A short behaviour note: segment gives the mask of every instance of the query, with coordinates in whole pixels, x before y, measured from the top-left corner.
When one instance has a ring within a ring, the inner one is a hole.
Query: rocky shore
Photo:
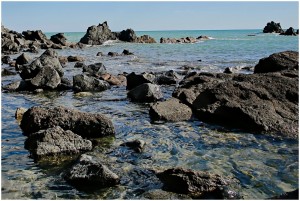
[[[237,129],[240,133],[249,132],[271,136],[280,139],[298,139],[299,127],[298,111],[299,93],[299,53],[294,51],[287,51],[275,53],[265,58],[260,59],[251,74],[229,73],[215,73],[190,71],[183,75],[172,70],[158,73],[149,72],[139,73],[133,72],[114,75],[109,72],[103,63],[84,64],[84,58],[77,56],[61,57],[55,49],[68,48],[82,48],[86,45],[100,45],[109,40],[119,40],[124,42],[145,43],[157,43],[154,39],[147,35],[137,37],[133,29],[127,29],[120,32],[112,32],[105,21],[97,26],[90,26],[80,42],[75,44],[68,43],[63,33],[51,36],[50,40],[40,31],[28,31],[21,34],[2,27],[2,54],[13,54],[23,51],[34,52],[44,50],[41,56],[33,59],[24,53],[13,62],[6,56],[2,58],[2,63],[9,63],[15,67],[4,72],[8,77],[10,73],[20,75],[20,80],[2,86],[2,92],[13,93],[24,92],[35,94],[51,91],[71,91],[75,94],[106,91],[116,86],[126,86],[127,100],[132,103],[144,105],[152,122],[173,122],[188,121],[192,118],[196,118],[206,123],[220,125],[230,130]],[[112,160],[106,161],[93,155],[92,151],[104,137],[110,136],[113,138],[118,135],[112,120],[99,112],[85,112],[61,106],[51,107],[42,105],[17,110],[16,117],[20,123],[20,127],[26,137],[24,144],[30,155],[38,164],[40,160],[52,161],[62,157],[69,157],[72,165],[61,174],[64,180],[79,190],[90,191],[124,184],[122,169],[111,168]],[[232,185],[241,185],[237,179],[204,171],[198,171],[179,167],[159,171],[155,168],[146,170],[141,167],[137,167],[140,171],[148,172],[136,174],[149,176],[159,184],[158,192],[154,193],[150,190],[144,192],[144,197],[155,196],[160,199],[164,197],[179,197],[197,199],[242,199],[238,192],[232,190]],[[124,143],[120,145],[134,150],[135,154],[141,154],[148,145],[142,139]],[[197,38],[190,37],[179,39],[161,38],[160,43],[194,43],[200,40],[206,40],[210,37],[202,36]],[[63,67],[63,62],[77,62],[73,67],[82,69],[82,73],[74,75],[72,81],[65,77],[68,72]],[[264,30],[265,34],[270,32],[283,33],[279,23],[270,22]],[[162,91],[169,86],[175,87],[171,98],[165,98]],[[124,50],[121,56],[134,55],[128,50]],[[295,30],[289,29],[284,35],[293,35]],[[119,55],[110,52],[109,56],[115,56]],[[291,198],[298,198],[294,192]]]

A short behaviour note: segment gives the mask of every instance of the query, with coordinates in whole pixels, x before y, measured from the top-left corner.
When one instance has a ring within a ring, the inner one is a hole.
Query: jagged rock
[[[157,176],[164,184],[163,189],[177,193],[186,194],[198,199],[204,199],[208,198],[215,199],[236,199],[240,198],[238,194],[233,191],[227,192],[230,191],[225,188],[231,184],[238,183],[234,179],[226,177],[221,176],[216,174],[212,174],[207,172],[187,170],[180,168],[172,168],[156,174]],[[227,194],[229,197],[223,196]]]
[[[92,64],[88,66],[84,66],[83,68],[83,72],[86,73],[91,76],[97,77],[101,76],[101,75],[106,73],[106,67],[101,63],[94,63],[96,64]]]
[[[283,52],[275,53],[271,55],[270,56],[259,60],[259,63],[255,66],[254,71],[254,73],[264,73],[280,71],[285,70],[298,70],[299,68],[299,53],[295,51],[285,51]]]
[[[169,85],[176,84],[179,79],[179,75],[177,73],[172,70],[171,70],[167,72],[162,75],[156,77],[155,82],[156,83],[160,85]]]
[[[54,126],[56,127],[45,129],[47,130],[41,130],[35,133],[29,135],[25,142],[25,148],[30,151],[33,158],[38,159],[44,159],[48,156],[69,155],[76,154],[83,151],[88,151],[92,149],[92,142],[89,140],[87,140],[69,130],[64,130],[58,126]]]
[[[23,31],[22,34],[23,34],[25,39],[28,40],[34,41],[37,40],[42,42],[45,43],[49,42],[49,41],[46,36],[41,30],[32,31],[26,30],[28,31]]]
[[[207,36],[204,36],[202,35],[198,37],[197,36],[197,40],[208,40],[211,39]]]
[[[148,35],[143,35],[141,36],[136,38],[135,42],[138,43],[156,43],[155,39],[151,37]]]
[[[73,77],[73,89],[75,92],[88,91],[103,91],[109,89],[110,87],[109,83],[105,82],[107,81],[100,80],[96,78],[87,76],[88,75],[81,74]]]
[[[61,80],[61,82],[57,87],[58,90],[69,90],[73,89],[73,84],[68,78],[62,77]]]
[[[69,63],[70,62],[81,62],[85,60],[83,57],[79,56],[69,56],[67,58]]]
[[[282,33],[284,32],[281,27],[280,23],[276,23],[273,21],[270,22],[269,21],[265,27],[264,26],[263,33]]]
[[[48,49],[38,58],[28,65],[24,65],[19,68],[18,70],[22,79],[30,79],[36,76],[42,68],[46,66],[53,67],[61,77],[62,77],[64,73],[60,62],[58,58],[58,55],[56,51],[52,49]]]
[[[286,32],[279,34],[282,35],[295,36],[297,36],[297,34],[293,28],[291,26],[290,28],[285,31]]]
[[[108,26],[106,21],[96,26],[92,26],[88,28],[86,33],[80,40],[81,43],[91,45],[100,45],[109,40],[115,40],[117,39],[116,34],[111,31]]]
[[[143,151],[145,145],[146,145],[145,141],[141,140],[136,140],[127,142],[121,144],[120,146],[126,146],[134,150],[135,152],[140,153]]]
[[[17,56],[16,63],[16,64],[20,65],[27,64],[29,63],[31,59],[29,55],[25,53],[22,53],[18,58]]]
[[[70,130],[75,133],[85,138],[97,138],[116,134],[112,123],[110,119],[101,114],[95,114],[83,112],[76,110],[60,106],[58,107],[51,107],[35,106],[28,109],[24,114],[21,123],[20,128],[24,131],[24,135],[28,135],[37,131],[58,126],[59,126],[65,130]]]
[[[135,34],[134,30],[130,29],[126,29],[126,30],[121,31],[118,36],[118,39],[122,41],[129,42],[135,42],[137,38],[136,34]]]
[[[191,108],[186,105],[181,103],[178,99],[172,98],[168,100],[163,102],[157,102],[151,105],[150,108],[149,113],[152,120],[163,120],[176,122],[177,121],[181,121],[188,120],[192,117],[192,112]]]
[[[19,109],[18,107],[15,113],[15,118],[17,121],[20,126],[20,124],[24,114],[27,110],[26,108],[20,107]]]
[[[58,33],[54,35],[52,35],[50,39],[53,43],[58,44],[65,46],[67,45],[67,39],[64,35],[64,33]]]
[[[135,72],[132,72],[126,76],[127,82],[127,90],[130,90],[142,84],[147,83],[154,83],[155,77],[155,75],[149,73],[135,74]]]
[[[68,170],[65,176],[66,181],[77,188],[81,189],[92,190],[96,190],[100,188],[111,187],[109,186],[114,186],[120,183],[120,181],[119,176],[112,172],[107,166],[103,165],[101,161],[98,159],[94,157],[84,154],[83,154],[71,168],[72,169]]]
[[[191,106],[196,116],[203,121],[222,125],[233,128],[237,128],[256,133],[263,133],[279,137],[298,138],[298,107],[298,71],[283,71],[278,73],[242,74],[230,74],[200,73],[185,79],[181,82],[181,86],[172,95],[178,98]]]
[[[35,77],[31,79],[31,84],[37,88],[51,89],[55,89],[61,82],[61,79],[58,73],[53,67],[49,66],[44,66]]]
[[[24,48],[24,44],[22,43],[23,39],[23,37],[20,33],[12,31],[8,29],[3,26],[1,26],[1,53],[4,54],[13,54],[17,53],[23,49]]]
[[[162,98],[163,96],[161,91],[158,85],[148,83],[144,83],[130,90],[127,95],[132,101],[137,102],[153,102],[158,100]]]

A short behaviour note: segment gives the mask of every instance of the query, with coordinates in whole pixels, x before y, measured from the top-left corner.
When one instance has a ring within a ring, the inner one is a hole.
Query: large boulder
[[[80,43],[91,45],[100,45],[109,40],[116,40],[116,34],[111,31],[108,26],[106,21],[96,26],[92,26],[88,28],[86,34],[80,39]]]
[[[298,138],[298,71],[282,71],[282,72],[262,74],[238,74],[234,75],[230,74],[199,74],[188,78],[182,82],[183,84],[175,91],[173,95],[191,106],[195,114],[200,120],[218,124],[233,128],[238,128],[243,130],[252,132],[291,138]]]
[[[254,71],[254,73],[264,73],[280,71],[285,70],[298,70],[299,68],[299,53],[295,51],[285,51],[283,52],[275,53],[271,55],[270,56],[259,60],[259,63],[255,66]]]
[[[120,178],[98,159],[94,157],[84,154],[83,154],[71,168],[65,175],[65,178],[67,182],[79,189],[90,190],[96,190],[100,188],[104,188],[114,186],[120,183]]]
[[[23,31],[22,33],[25,39],[27,40],[36,41],[47,42],[49,41],[46,36],[41,30],[32,31],[26,30],[28,31]]]
[[[94,63],[96,64],[91,64],[87,66],[84,66],[83,68],[83,72],[91,76],[97,77],[101,76],[101,75],[106,73],[106,67],[101,63]]]
[[[80,74],[73,77],[73,89],[75,92],[79,92],[86,91],[84,92],[91,91],[98,91],[98,92],[106,90],[110,88],[110,84],[107,82],[103,80],[98,79],[94,77],[92,77],[82,74]]]
[[[67,39],[64,35],[64,33],[58,33],[56,34],[51,36],[50,39],[53,43],[58,44],[65,46],[67,45]]]
[[[38,88],[51,89],[55,89],[61,82],[61,78],[58,73],[53,67],[49,66],[46,66],[42,68],[35,77],[31,79],[31,83],[34,87]]]
[[[110,135],[114,135],[115,131],[112,122],[108,118],[101,114],[95,114],[83,112],[67,108],[61,106],[57,107],[49,107],[35,106],[27,110],[24,114],[20,126],[24,132],[24,135],[28,135],[37,131],[58,126],[59,126],[65,130],[70,130],[75,133],[85,138],[97,138]]]
[[[21,66],[18,70],[22,79],[30,79],[35,77],[40,71],[43,67],[48,66],[54,68],[60,76],[61,78],[64,74],[62,66],[58,58],[58,55],[56,51],[52,49],[48,49],[38,58],[35,60],[30,64]]]
[[[276,23],[273,21],[270,22],[269,21],[265,27],[264,26],[263,33],[282,33],[284,32],[282,28],[281,27],[280,23]]]
[[[226,177],[221,176],[216,174],[212,174],[208,172],[197,171],[193,171],[188,169],[176,168],[172,168],[159,173],[157,173],[158,178],[164,183],[163,189],[176,193],[187,194],[194,198],[203,199],[207,198],[214,199],[235,199],[240,198],[238,194],[231,190],[224,190],[232,184],[237,183],[234,179]]]
[[[127,90],[130,90],[142,84],[147,83],[154,83],[155,81],[155,75],[154,75],[150,73],[135,74],[135,72],[132,72],[126,76],[127,82]]]
[[[163,120],[176,122],[177,121],[181,121],[188,120],[192,117],[192,112],[191,108],[186,105],[182,103],[177,99],[173,98],[163,102],[157,102],[151,105],[150,108],[149,113],[152,120]]]
[[[172,70],[165,72],[164,74],[160,75],[155,78],[155,83],[159,84],[160,85],[169,85],[176,84],[179,79],[179,75],[175,72]]]
[[[144,84],[138,86],[129,91],[127,95],[132,100],[130,101],[139,102],[153,102],[159,100],[163,98],[163,95],[158,85],[148,83],[144,83]]]
[[[41,130],[35,133],[29,135],[25,142],[25,148],[30,151],[33,158],[38,159],[44,158],[47,156],[56,156],[64,154],[65,155],[69,155],[76,154],[83,151],[88,151],[92,149],[92,142],[89,140],[87,140],[69,130],[64,130],[58,126],[54,126],[56,127],[45,129],[47,130]]]

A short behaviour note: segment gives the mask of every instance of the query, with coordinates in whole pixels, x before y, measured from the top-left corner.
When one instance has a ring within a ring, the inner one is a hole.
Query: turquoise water
[[[142,199],[144,191],[160,188],[161,184],[156,178],[147,171],[152,169],[160,170],[172,167],[181,167],[207,171],[237,178],[241,184],[235,189],[246,199],[264,199],[299,187],[299,146],[297,140],[283,140],[256,134],[237,132],[233,130],[225,130],[215,125],[209,125],[195,119],[185,122],[156,124],[152,124],[148,114],[149,106],[145,104],[135,104],[126,99],[127,95],[126,87],[114,87],[107,91],[95,93],[87,97],[78,97],[71,90],[64,93],[46,92],[41,94],[19,93],[2,93],[2,156],[2,199]],[[158,72],[172,69],[179,72],[182,66],[193,66],[197,71],[222,72],[226,67],[243,66],[254,66],[262,58],[276,52],[288,50],[298,50],[299,42],[299,37],[280,36],[276,34],[262,34],[260,30],[241,30],[219,31],[161,31],[137,32],[137,35],[147,34],[159,41],[160,37],[181,37],[207,35],[214,39],[192,44],[139,44],[111,41],[99,46],[87,47],[83,49],[69,49],[57,50],[58,54],[62,56],[76,55],[83,56],[86,64],[102,62],[111,74],[151,71]],[[117,132],[115,139],[103,139],[102,145],[96,148],[91,154],[111,161],[111,168],[122,177],[120,186],[101,190],[94,192],[81,192],[68,184],[61,178],[65,167],[34,162],[29,156],[28,151],[24,149],[24,142],[25,138],[14,117],[15,110],[19,107],[29,108],[34,105],[44,105],[53,106],[62,105],[83,111],[104,114],[112,120]],[[135,139],[143,139],[146,143],[145,151],[141,154],[136,154],[119,144]],[[130,50],[135,55],[115,57],[96,57],[97,51],[106,54],[110,51],[121,53],[124,49]],[[74,68],[74,63],[68,63],[64,68],[65,76],[71,79],[73,75],[81,73],[82,69]],[[85,33],[64,33],[70,42],[78,42]],[[162,87],[164,98],[169,98],[175,87]],[[21,78],[17,76],[2,77],[2,85]],[[39,56],[43,51],[38,54],[30,54],[32,58]],[[47,33],[48,37],[56,33]],[[253,33],[257,36],[247,36]],[[16,58],[20,54],[11,56]]]

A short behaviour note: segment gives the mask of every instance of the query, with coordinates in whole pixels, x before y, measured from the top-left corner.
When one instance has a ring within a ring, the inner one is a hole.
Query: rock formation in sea
[[[270,22],[269,21],[265,27],[264,26],[263,33],[282,33],[284,32],[282,28],[281,27],[280,23],[276,23],[273,21]]]
[[[120,32],[113,32],[110,30],[108,25],[106,21],[101,24],[97,25],[99,26],[94,25],[88,28],[85,35],[80,39],[80,43],[91,45],[100,45],[109,40],[118,40],[126,42],[145,43],[155,43],[156,41],[152,38],[150,36],[144,35],[140,37],[137,37],[133,29],[127,29]]]

